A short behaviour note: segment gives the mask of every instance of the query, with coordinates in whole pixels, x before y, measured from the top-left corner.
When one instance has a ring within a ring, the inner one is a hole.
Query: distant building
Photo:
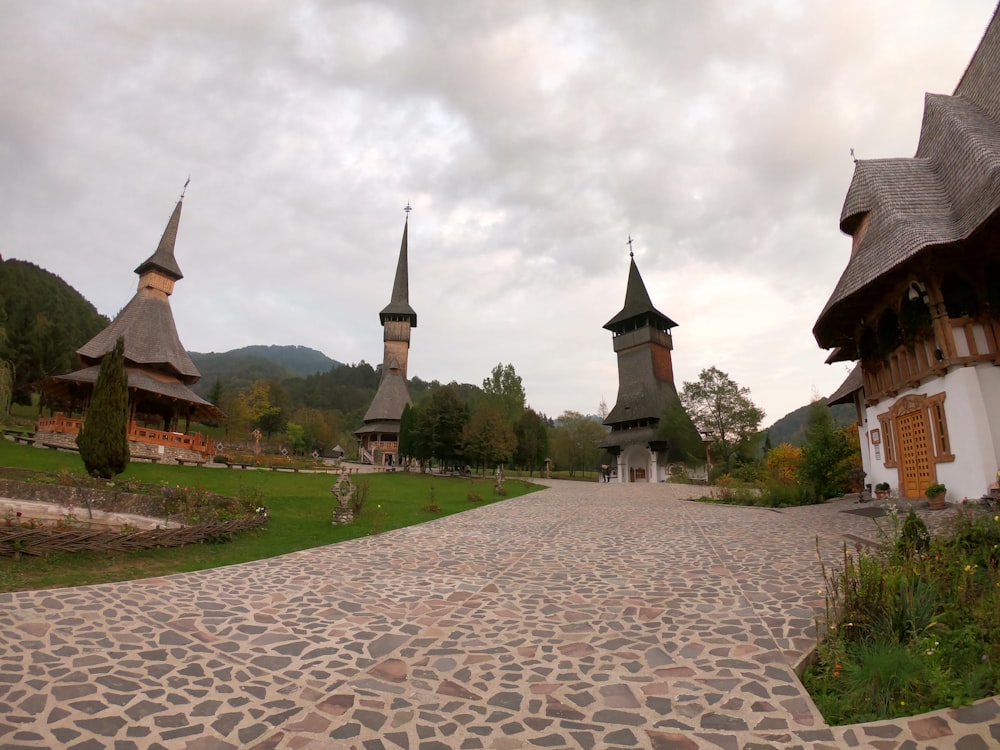
[[[39,384],[44,404],[53,410],[82,411],[82,418],[67,417],[63,411],[39,419],[36,428],[36,442],[75,448],[76,435],[83,422],[103,356],[113,350],[118,337],[124,337],[124,351],[129,393],[129,433],[130,451],[133,456],[169,461],[178,459],[201,460],[214,453],[214,446],[199,434],[187,434],[191,422],[218,422],[226,417],[220,410],[194,393],[189,387],[200,379],[200,374],[179,340],[169,301],[175,285],[183,276],[175,260],[174,249],[182,207],[183,197],[177,203],[155,252],[134,270],[140,280],[135,295],[109,326],[75,352],[82,369],[50,378]]]
[[[660,428],[661,420],[670,404],[677,408],[675,413],[679,415],[677,431],[687,433],[684,437],[688,444],[699,439],[696,431],[680,404],[673,377],[671,329],[678,324],[653,306],[633,256],[631,258],[624,305],[621,311],[602,327],[613,333],[613,346],[617,356],[619,383],[616,403],[602,423],[612,430],[600,445],[616,457],[617,482],[656,482],[668,479],[672,464],[682,464],[686,457],[679,448],[681,435],[665,435]]]
[[[844,385],[831,397],[831,403],[853,402],[857,409],[864,467],[869,485],[886,482],[903,497],[920,497],[931,483],[947,484],[949,501],[981,497],[996,480],[1000,460],[1000,263],[1000,18],[996,14],[953,95],[926,94],[919,144],[914,158],[858,160],[840,219],[841,230],[852,237],[851,255],[846,268],[812,330],[820,346],[832,350],[827,362],[854,361],[858,363]]]
[[[359,442],[359,460],[364,463],[387,467],[394,466],[398,461],[400,421],[404,408],[412,403],[408,390],[407,371],[411,329],[417,327],[417,315],[408,302],[408,214],[404,228],[390,303],[378,314],[384,331],[384,352],[380,382],[376,393],[364,417],[364,425],[354,433]]]

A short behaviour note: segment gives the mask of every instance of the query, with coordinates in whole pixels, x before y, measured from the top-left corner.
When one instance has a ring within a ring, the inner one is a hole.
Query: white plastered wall
[[[867,449],[866,480],[873,488],[877,483],[888,482],[895,496],[899,493],[899,474],[896,468],[885,468],[885,442],[890,436],[882,434],[882,444],[877,450],[870,440],[871,430],[881,428],[877,417],[903,397],[913,394],[932,396],[944,392],[946,396],[944,404],[950,448],[956,460],[936,463],[937,481],[948,486],[947,501],[958,502],[965,498],[979,498],[985,493],[990,483],[995,481],[1000,455],[997,451],[1000,446],[1000,368],[989,365],[955,368],[942,378],[935,378],[916,388],[908,389],[865,410],[865,424],[862,428],[863,463]]]

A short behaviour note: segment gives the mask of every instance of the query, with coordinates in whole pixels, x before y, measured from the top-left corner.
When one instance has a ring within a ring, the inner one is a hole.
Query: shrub
[[[765,457],[765,465],[772,481],[781,484],[792,484],[798,481],[802,463],[802,449],[787,443],[783,443],[768,451]]]
[[[124,471],[129,461],[129,449],[127,437],[128,405],[128,390],[124,359],[124,339],[119,337],[113,350],[103,357],[84,425],[77,436],[77,445],[86,470],[92,476],[109,479]]]
[[[823,501],[815,493],[811,485],[786,484],[778,483],[771,483],[761,491],[759,504],[773,508],[798,506],[812,504]]]
[[[916,554],[924,554],[930,547],[930,535],[925,522],[911,509],[903,523],[895,543],[895,553],[906,560]]]
[[[369,494],[370,486],[370,481],[366,478],[359,478],[354,481],[355,487],[355,492],[351,499],[352,510],[355,518],[361,515]]]

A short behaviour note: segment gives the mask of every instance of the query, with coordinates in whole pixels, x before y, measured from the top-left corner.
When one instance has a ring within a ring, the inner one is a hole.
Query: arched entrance
[[[621,481],[634,482],[643,482],[656,481],[650,475],[650,452],[645,446],[633,445],[625,449],[622,455],[624,463],[624,472],[620,473]]]

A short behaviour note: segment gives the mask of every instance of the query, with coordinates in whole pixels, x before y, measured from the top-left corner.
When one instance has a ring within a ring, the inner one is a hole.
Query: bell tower
[[[399,433],[401,416],[405,407],[412,404],[407,385],[407,371],[411,329],[417,326],[417,316],[408,299],[408,214],[412,209],[408,204],[405,209],[406,217],[390,302],[379,313],[383,334],[384,348],[381,377],[376,393],[364,417],[364,424],[355,434],[359,441],[359,458],[361,462],[390,467],[398,462]]]
[[[675,402],[679,408],[679,400],[674,383],[672,359],[673,344],[671,330],[678,325],[653,305],[634,259],[629,238],[630,264],[624,306],[616,315],[603,326],[613,334],[613,348],[617,356],[619,382],[617,400],[603,423],[612,430],[601,444],[617,458],[617,481],[660,482],[664,462],[681,458],[676,452],[681,441],[662,434],[660,421],[668,405]],[[694,427],[685,416],[678,428],[683,430],[688,441]]]

